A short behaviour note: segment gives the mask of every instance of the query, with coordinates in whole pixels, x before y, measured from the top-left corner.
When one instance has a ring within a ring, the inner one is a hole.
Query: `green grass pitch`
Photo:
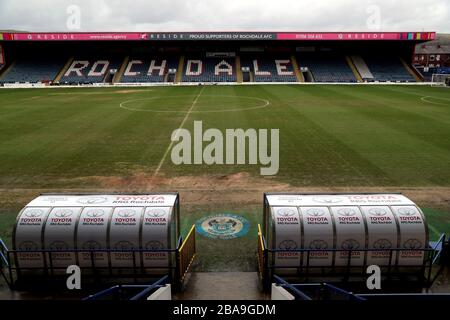
[[[20,208],[41,191],[105,189],[102,178],[152,177],[160,164],[159,176],[166,178],[229,175],[245,172],[262,183],[269,181],[304,190],[311,188],[361,190],[365,188],[397,190],[412,189],[448,192],[450,188],[450,89],[420,86],[268,85],[256,86],[216,86],[112,88],[0,89],[0,188],[3,194],[0,198],[0,236],[9,239],[11,227]],[[202,120],[204,128],[231,129],[235,128],[280,129],[280,168],[277,176],[263,178],[259,176],[259,165],[173,165],[169,155],[161,162],[169,146],[171,133],[184,122],[184,128],[192,130],[194,120]],[[245,215],[252,225],[248,236],[241,239],[222,241],[201,240],[199,245],[211,253],[210,260],[205,259],[200,263],[205,270],[221,269],[212,263],[213,251],[221,247],[231,255],[235,254],[235,263],[247,269],[251,269],[256,223],[260,221],[261,204],[254,201],[250,203],[210,203],[206,205],[189,204],[183,212],[185,230],[202,215],[217,212],[230,212]],[[426,210],[429,222],[434,228],[433,235],[450,231],[450,201],[434,201],[431,196],[418,204],[431,208]],[[243,241],[251,253],[231,251],[232,241]],[[121,184],[118,191],[137,191],[127,189]]]

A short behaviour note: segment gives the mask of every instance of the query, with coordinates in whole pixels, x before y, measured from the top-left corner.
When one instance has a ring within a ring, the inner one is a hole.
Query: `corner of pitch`
[[[260,165],[260,174],[265,176],[268,175],[277,175],[279,168],[279,129],[257,129],[250,128],[245,130],[241,128],[231,129],[225,129],[224,133],[220,129],[214,128],[203,130],[203,121],[194,121],[193,136],[189,130],[181,128],[173,131],[171,137],[171,142],[176,143],[171,150],[171,160],[175,165],[188,164],[200,165],[204,164],[209,165],[237,165]]]

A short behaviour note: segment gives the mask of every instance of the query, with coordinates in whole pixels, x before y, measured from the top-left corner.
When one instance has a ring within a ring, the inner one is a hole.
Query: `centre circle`
[[[249,110],[260,109],[267,107],[270,103],[269,101],[261,98],[242,96],[220,95],[203,95],[197,98],[196,95],[176,95],[174,96],[156,96],[152,97],[127,100],[120,103],[120,108],[131,111],[145,112],[178,113],[201,113],[224,112],[233,112]]]

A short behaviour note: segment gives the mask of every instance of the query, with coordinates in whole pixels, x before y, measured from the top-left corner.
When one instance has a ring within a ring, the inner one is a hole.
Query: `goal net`
[[[432,77],[432,86],[450,86],[450,74],[433,74]]]

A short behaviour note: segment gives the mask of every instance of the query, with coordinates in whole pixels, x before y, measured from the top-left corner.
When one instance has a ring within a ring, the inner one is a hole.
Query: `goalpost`
[[[432,86],[450,86],[450,74],[432,74],[431,85]]]

